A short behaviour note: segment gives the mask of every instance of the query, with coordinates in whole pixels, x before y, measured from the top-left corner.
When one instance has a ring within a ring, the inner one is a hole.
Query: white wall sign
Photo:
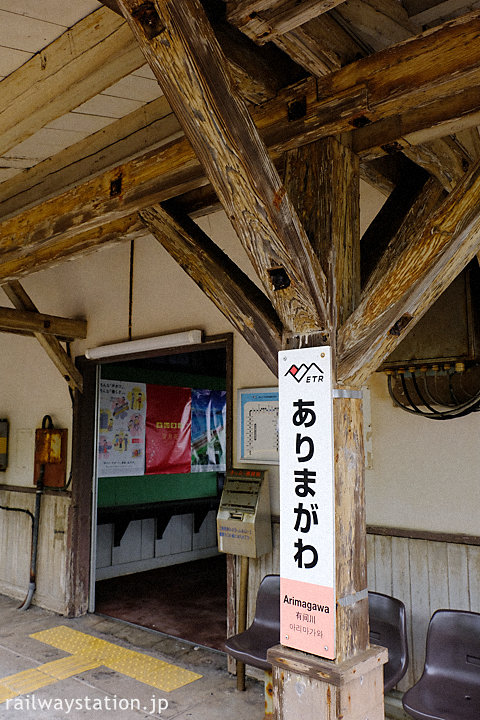
[[[279,352],[279,404],[280,492],[281,531],[280,540],[281,610],[281,641],[283,645],[330,659],[335,658],[335,520],[334,497],[332,382],[331,347],[318,347]]]
[[[239,389],[237,398],[238,416],[237,424],[238,432],[237,453],[239,462],[250,463],[278,464],[278,388],[261,388]]]

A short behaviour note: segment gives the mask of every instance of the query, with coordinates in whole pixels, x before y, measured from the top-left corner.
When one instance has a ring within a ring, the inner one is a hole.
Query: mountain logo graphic
[[[293,364],[285,374],[285,375],[291,375],[299,384],[307,376],[307,383],[312,376],[315,378],[315,382],[323,381],[323,370],[320,369],[316,363],[312,363],[308,366],[303,363],[299,367]]]

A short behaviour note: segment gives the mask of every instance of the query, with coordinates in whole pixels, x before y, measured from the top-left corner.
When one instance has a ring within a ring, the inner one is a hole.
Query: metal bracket
[[[349,399],[363,399],[363,391],[359,390],[345,389],[337,388],[332,389],[332,398]]]
[[[368,589],[366,588],[358,592],[338,599],[336,603],[342,607],[347,607],[353,605],[362,600],[366,599],[368,596]]]

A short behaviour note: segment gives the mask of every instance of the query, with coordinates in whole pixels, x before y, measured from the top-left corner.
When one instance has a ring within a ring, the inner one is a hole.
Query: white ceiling
[[[0,183],[5,181],[79,141],[160,96],[161,92],[150,68],[146,65],[80,105],[71,112],[56,119],[0,157]],[[81,19],[101,7],[101,3],[91,0],[76,0],[70,3],[62,0],[0,0],[0,89],[2,80],[19,68],[39,51],[46,47]]]

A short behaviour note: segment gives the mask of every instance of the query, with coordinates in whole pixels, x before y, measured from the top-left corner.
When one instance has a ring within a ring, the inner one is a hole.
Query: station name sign
[[[331,347],[315,347],[279,352],[279,438],[281,523],[280,528],[280,640],[283,645],[329,659],[335,659],[335,526]]]

